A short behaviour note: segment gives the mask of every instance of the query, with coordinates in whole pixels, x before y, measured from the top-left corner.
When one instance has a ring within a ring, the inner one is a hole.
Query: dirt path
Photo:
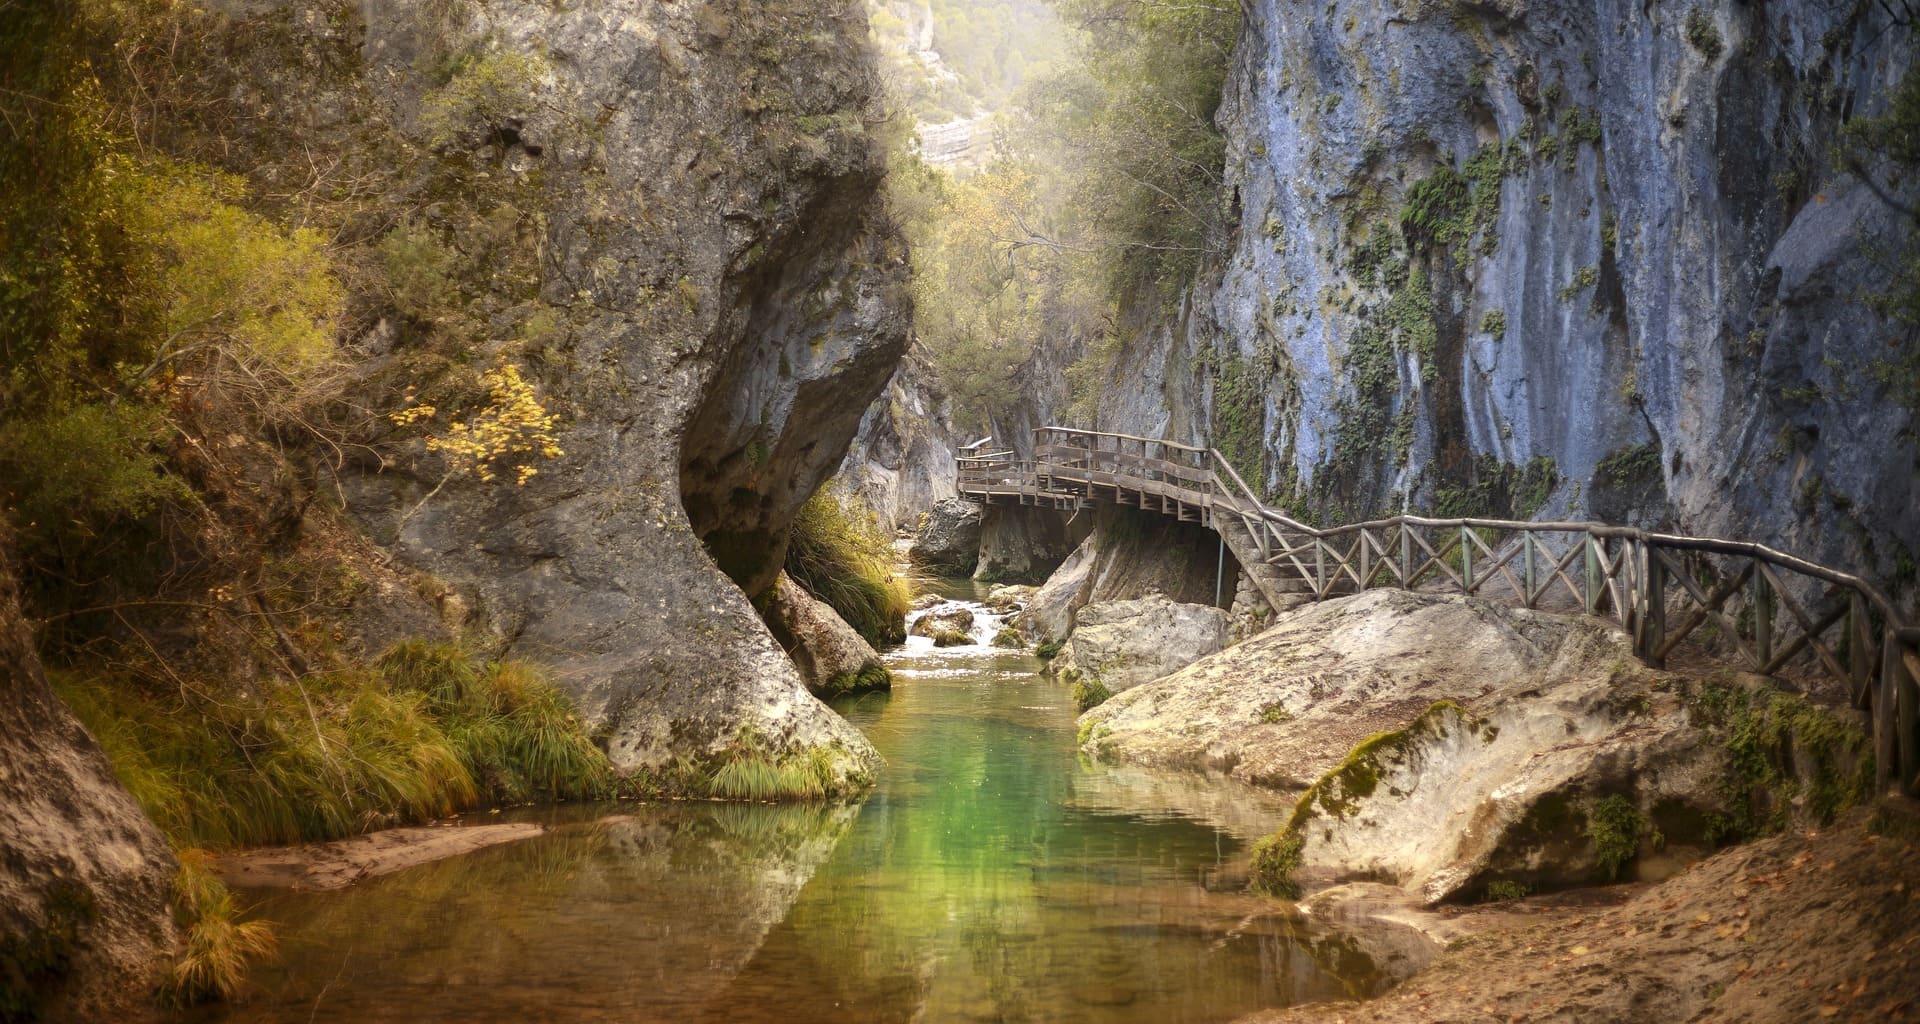
[[[1373,1002],[1315,1005],[1255,1014],[1237,1024],[1441,1024],[1445,1022],[1719,1022],[1920,1021],[1920,812],[1907,804],[1888,815],[1893,824],[1869,831],[1864,810],[1824,832],[1787,834],[1726,851],[1659,885],[1645,887],[1621,906],[1595,908],[1546,897],[1486,911],[1512,920],[1474,931],[1393,992]]]
[[[341,889],[358,881],[494,845],[529,838],[546,832],[545,826],[532,823],[465,825],[450,824],[392,829],[330,842],[237,851],[219,856],[215,869],[228,884],[243,887],[275,887],[327,890]]]

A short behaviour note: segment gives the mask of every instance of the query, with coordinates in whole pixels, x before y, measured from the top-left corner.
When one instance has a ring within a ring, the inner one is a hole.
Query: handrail
[[[1711,622],[1755,671],[1769,675],[1806,654],[1815,666],[1848,686],[1855,706],[1871,709],[1881,783],[1897,771],[1900,787],[1920,797],[1920,624],[1911,624],[1885,591],[1861,577],[1754,542],[1671,534],[1589,521],[1526,521],[1469,517],[1441,519],[1405,514],[1328,528],[1308,526],[1266,505],[1219,450],[1118,433],[1048,426],[1035,428],[1035,461],[1005,461],[1013,452],[958,457],[963,492],[994,470],[982,496],[1005,496],[1004,485],[1055,500],[1079,501],[1093,496],[1093,487],[1121,489],[1161,496],[1163,512],[1193,513],[1219,530],[1222,514],[1242,522],[1257,547],[1258,562],[1304,582],[1316,599],[1387,584],[1409,589],[1433,580],[1475,596],[1505,584],[1530,608],[1562,583],[1589,614],[1611,614],[1632,635],[1635,655],[1655,668],[1693,631]],[[1148,445],[1199,456],[1197,467],[1147,454]],[[1774,572],[1775,567],[1827,586],[1811,594]],[[1687,558],[1682,552],[1746,559],[1745,568]],[[1093,439],[1091,448],[1072,443],[1040,444],[1043,435]],[[1542,538],[1554,534],[1579,535],[1573,543],[1559,548]],[[1670,603],[1685,616],[1671,631],[1666,622]],[[1726,608],[1737,593],[1747,595],[1736,616]],[[1021,482],[1005,478],[1008,468],[1025,475]],[[1837,625],[1844,629],[1839,642],[1828,636]],[[1482,537],[1488,530],[1505,532],[1506,538]],[[1144,446],[1136,453],[1121,448],[1129,442]],[[1047,458],[1066,448],[1066,462]],[[1255,577],[1264,590],[1272,578]]]

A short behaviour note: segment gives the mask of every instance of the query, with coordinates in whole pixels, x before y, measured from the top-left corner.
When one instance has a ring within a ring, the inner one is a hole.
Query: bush
[[[490,802],[598,797],[609,793],[614,779],[604,754],[591,742],[567,697],[523,663],[504,662],[477,669],[447,645],[408,642],[387,653],[373,669],[310,677],[248,700],[218,699],[191,685],[163,697],[99,676],[57,673],[56,689],[104,747],[120,779],[164,832],[178,844],[215,847],[332,839],[404,821],[438,816]]]
[[[829,605],[870,643],[881,646],[905,641],[905,619],[914,595],[910,581],[897,572],[891,539],[881,529],[870,512],[837,495],[832,487],[824,487],[804,503],[792,524],[785,569],[792,580],[818,599]]]

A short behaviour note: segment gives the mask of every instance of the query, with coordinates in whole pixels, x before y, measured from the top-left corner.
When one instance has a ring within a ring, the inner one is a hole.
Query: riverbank
[[[1853,812],[1831,829],[1779,835],[1722,852],[1659,884],[1587,891],[1634,893],[1620,905],[1599,907],[1564,894],[1497,905],[1504,910],[1526,909],[1529,916],[1508,916],[1449,945],[1446,951],[1401,986],[1373,1001],[1325,1003],[1255,1013],[1236,1024],[1409,1024],[1448,1021],[1616,1022],[1641,1020],[1775,1022],[1920,1020],[1920,810],[1905,802]]]
[[[216,856],[213,868],[228,885],[249,888],[282,888],[327,891],[341,889],[357,882],[493,846],[535,837],[548,831],[545,825],[528,822],[497,823],[468,825],[454,820],[425,826],[388,829],[329,842],[240,850]]]

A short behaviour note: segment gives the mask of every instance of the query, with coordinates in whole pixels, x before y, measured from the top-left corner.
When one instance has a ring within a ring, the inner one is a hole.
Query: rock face
[[[1058,568],[1090,528],[1091,518],[1084,515],[1070,523],[1067,514],[1052,510],[1018,506],[996,506],[987,509],[980,537],[978,563],[973,575],[975,579],[991,582],[1040,582]]]
[[[830,697],[858,691],[891,688],[891,676],[870,644],[827,605],[812,596],[782,573],[767,600],[766,621],[800,672],[809,689],[818,696]]]
[[[557,457],[522,487],[457,478],[435,493],[446,468],[416,440],[376,465],[351,466],[343,485],[352,512],[407,563],[470,593],[486,627],[517,655],[546,661],[606,733],[615,764],[633,769],[719,754],[751,729],[771,752],[830,747],[842,779],[866,775],[878,762],[866,740],[811,696],[748,602],[775,583],[792,514],[838,465],[869,403],[894,372],[907,343],[904,250],[877,193],[885,168],[869,126],[881,120],[861,4],[724,0],[688,5],[623,2],[568,8],[513,0],[439,14],[407,4],[369,7],[358,88],[439,156],[423,161],[424,184],[459,189],[539,255],[522,293],[480,288],[492,329],[520,338],[500,353],[536,365],[548,404],[561,418]],[[446,107],[421,75],[422,54],[449,36],[482,53],[513,54],[534,64],[475,104],[474,125],[434,126]],[[373,352],[366,372],[405,374],[407,354]],[[428,215],[452,218],[460,206],[439,204]],[[461,252],[507,266],[506,254]]]
[[[1157,593],[1141,599],[1090,604],[1078,610],[1071,637],[1054,667],[1063,673],[1074,671],[1116,693],[1170,674],[1224,648],[1229,638],[1230,622],[1227,611],[1208,606],[1176,603]]]
[[[986,511],[979,505],[957,498],[945,498],[936,502],[925,524],[920,530],[909,550],[909,558],[916,564],[943,575],[963,577],[971,575],[979,559],[982,530]]]
[[[1093,530],[1028,600],[1025,609],[1012,621],[1031,638],[1063,640],[1073,631],[1075,613],[1091,603],[1142,598],[1154,592],[1182,604],[1212,604],[1218,589],[1223,599],[1232,597],[1237,565],[1229,552],[1222,563],[1219,536],[1210,530],[1153,513],[1107,506],[1096,510]]]
[[[175,862],[168,845],[118,780],[100,747],[49,688],[20,608],[5,550],[5,537],[0,535],[0,850],[0,1015],[8,1019],[83,1020],[123,1019],[148,1005],[156,972],[172,956],[175,940],[170,901]]]
[[[922,515],[931,511],[938,500],[956,492],[955,448],[947,399],[937,388],[931,368],[921,353],[911,350],[879,400],[869,406],[836,477],[871,509],[886,530],[917,530]]]
[[[1890,579],[1920,551],[1914,408],[1861,367],[1888,368],[1890,324],[1863,300],[1887,288],[1892,263],[1912,226],[1830,162],[1841,121],[1876,114],[1913,60],[1912,34],[1845,6],[1650,5],[1630,0],[1413,5],[1337,0],[1310,18],[1281,0],[1251,2],[1218,122],[1226,133],[1231,252],[1201,279],[1178,329],[1150,328],[1127,340],[1103,383],[1102,428],[1203,438],[1237,457],[1242,474],[1331,519],[1397,509],[1676,521],[1690,532],[1745,536]]]

